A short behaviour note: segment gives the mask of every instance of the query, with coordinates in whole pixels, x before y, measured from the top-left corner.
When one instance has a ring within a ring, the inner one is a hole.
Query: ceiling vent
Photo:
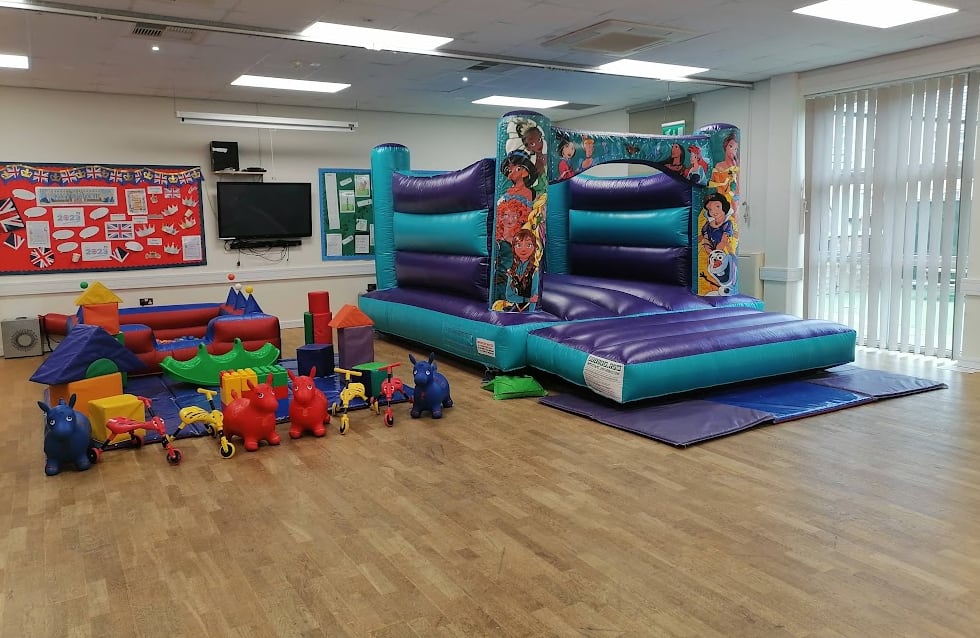
[[[506,73],[515,69],[520,68],[518,65],[488,61],[481,61],[464,69],[468,71],[486,71],[498,74]]]
[[[176,41],[189,42],[194,40],[198,32],[189,28],[173,26],[159,26],[150,24],[138,23],[134,25],[131,35],[135,37],[157,40]]]
[[[544,43],[544,46],[624,57],[657,46],[690,38],[696,34],[688,31],[634,22],[615,20],[607,20],[556,38]]]

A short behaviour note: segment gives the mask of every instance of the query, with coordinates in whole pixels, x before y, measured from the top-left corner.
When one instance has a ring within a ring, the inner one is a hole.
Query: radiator
[[[749,253],[741,253],[737,255],[738,271],[738,281],[739,293],[751,296],[759,299],[763,299],[763,282],[760,276],[760,270],[765,265],[764,252],[751,252]]]

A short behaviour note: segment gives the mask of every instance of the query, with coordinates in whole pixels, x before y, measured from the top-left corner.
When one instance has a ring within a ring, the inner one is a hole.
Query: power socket
[[[154,302],[153,298],[140,298],[139,301],[140,306],[151,306],[155,303]]]

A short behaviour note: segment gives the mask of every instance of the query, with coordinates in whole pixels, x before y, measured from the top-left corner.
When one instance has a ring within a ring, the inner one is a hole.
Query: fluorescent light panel
[[[361,47],[374,50],[385,50],[419,52],[431,51],[451,41],[452,38],[353,26],[322,22],[315,22],[300,33],[301,36],[323,43]]]
[[[239,86],[266,88],[328,93],[335,93],[351,86],[350,84],[290,79],[264,76],[242,75],[230,84]]]
[[[28,56],[12,54],[0,54],[0,67],[19,69],[29,69],[29,61]]]
[[[255,128],[339,132],[353,132],[358,126],[358,122],[350,122],[263,116],[177,111],[176,116],[180,123],[187,124]]]
[[[826,0],[826,1],[796,9],[794,13],[879,28],[889,28],[956,12],[958,9],[912,0],[889,0],[885,2],[878,0]]]
[[[556,107],[569,103],[565,101],[549,100],[493,95],[471,102],[475,104],[528,108],[538,108],[543,109]]]
[[[595,70],[603,73],[626,76],[666,80],[683,81],[688,80],[687,76],[710,70],[705,68],[624,59],[597,66]]]

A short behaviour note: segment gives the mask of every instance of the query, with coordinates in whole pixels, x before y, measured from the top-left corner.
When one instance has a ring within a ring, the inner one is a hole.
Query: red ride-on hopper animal
[[[330,424],[329,404],[323,392],[316,387],[314,380],[317,368],[313,365],[308,376],[295,375],[291,370],[286,370],[293,385],[293,394],[289,409],[290,426],[289,433],[290,438],[300,438],[305,431],[310,431],[315,437],[323,437],[326,433],[325,424]]]
[[[381,383],[380,392],[380,396],[371,398],[372,406],[377,414],[380,414],[380,406],[382,398],[385,400],[386,409],[384,415],[384,422],[388,427],[392,427],[394,423],[394,416],[391,406],[392,400],[396,393],[407,397],[404,388],[403,383],[401,379],[393,376],[393,368],[400,366],[402,363],[394,363],[378,368],[387,372],[387,378]]]
[[[258,450],[260,441],[265,441],[271,445],[278,445],[282,441],[276,431],[276,414],[278,403],[272,384],[273,376],[270,372],[265,383],[255,384],[248,379],[249,391],[239,396],[236,390],[232,390],[233,401],[224,407],[224,428],[227,436],[237,435],[244,440],[244,446],[247,451]]]

